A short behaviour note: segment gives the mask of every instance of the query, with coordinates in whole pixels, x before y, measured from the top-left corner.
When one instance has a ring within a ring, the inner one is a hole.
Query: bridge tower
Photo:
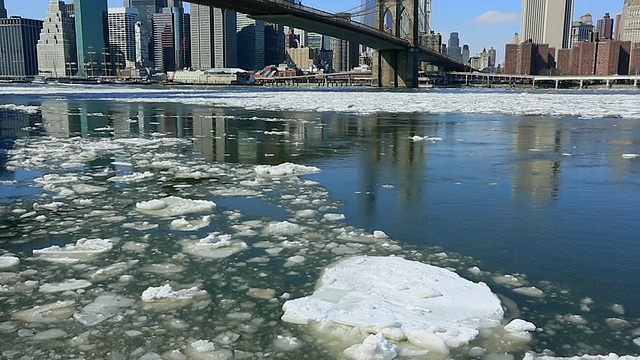
[[[420,64],[419,55],[419,15],[419,0],[376,0],[376,19],[377,29],[407,40],[411,48],[397,49],[379,49],[374,53],[373,66],[373,85],[379,87],[418,87],[418,72]]]

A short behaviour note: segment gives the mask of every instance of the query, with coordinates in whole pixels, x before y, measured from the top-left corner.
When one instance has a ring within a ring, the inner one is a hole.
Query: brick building
[[[629,74],[632,75],[636,75],[640,74],[640,43],[635,43],[631,45],[630,57]]]
[[[571,49],[559,49],[557,54],[556,63],[556,71],[558,74],[565,75],[570,74],[570,59]]]

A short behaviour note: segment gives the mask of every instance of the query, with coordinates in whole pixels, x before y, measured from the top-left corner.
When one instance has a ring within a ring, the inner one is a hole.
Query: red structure
[[[609,13],[605,13],[604,17],[598,20],[596,29],[598,33],[598,37],[600,41],[609,40],[613,40],[613,36],[614,22],[611,18]]]

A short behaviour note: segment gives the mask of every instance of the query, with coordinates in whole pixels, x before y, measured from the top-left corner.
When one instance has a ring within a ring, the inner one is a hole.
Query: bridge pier
[[[372,83],[374,87],[388,88],[407,87],[417,87],[418,79],[418,69],[414,68],[413,51],[408,49],[404,50],[379,50],[374,53],[373,69],[372,76]]]

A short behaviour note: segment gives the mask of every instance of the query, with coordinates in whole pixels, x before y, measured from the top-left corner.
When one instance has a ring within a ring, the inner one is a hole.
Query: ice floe
[[[307,166],[291,163],[284,163],[279,165],[259,165],[255,167],[255,171],[258,176],[267,177],[289,176],[292,175],[302,175],[318,173],[321,171],[319,168],[311,166]]]
[[[93,285],[92,283],[86,280],[68,279],[63,282],[59,283],[46,283],[41,285],[39,289],[40,292],[47,293],[70,291],[87,288]]]
[[[369,360],[373,359],[380,360],[390,360],[395,359],[398,355],[398,347],[387,340],[381,332],[375,335],[370,335],[360,344],[354,345],[344,350],[344,353],[348,358],[356,360]]]
[[[52,262],[69,263],[74,263],[92,260],[94,258],[109,251],[113,248],[113,244],[112,240],[106,239],[92,239],[82,238],[74,244],[68,244],[63,247],[60,247],[56,245],[42,249],[34,249],[33,253],[37,258]]]
[[[204,200],[194,200],[182,198],[174,196],[170,196],[162,199],[158,199],[136,203],[136,209],[140,212],[149,215],[164,217],[174,217],[194,213],[198,213],[212,211],[216,206],[215,202]]]
[[[207,292],[196,287],[174,291],[171,285],[167,284],[159,287],[150,287],[143,292],[140,298],[145,302],[151,302],[161,300],[185,300],[208,295]]]
[[[203,228],[208,226],[211,222],[211,216],[207,215],[200,219],[194,220],[188,220],[184,218],[176,219],[171,221],[170,225],[171,229],[175,230],[184,231],[196,231]]]
[[[115,294],[102,294],[95,298],[93,302],[83,307],[81,311],[74,313],[73,316],[77,321],[86,326],[94,326],[116,315],[134,304],[135,300],[127,298],[123,296]]]
[[[27,322],[44,323],[53,323],[62,321],[72,316],[75,310],[75,302],[70,300],[68,301],[57,301],[57,302],[44,305],[39,305],[29,309],[16,312],[12,314],[13,318]]]
[[[326,269],[315,292],[311,296],[287,301],[283,306],[284,313],[282,320],[297,324],[313,324],[322,331],[330,331],[337,326],[346,326],[358,329],[363,333],[377,334],[381,333],[388,339],[407,342],[415,347],[443,353],[472,341],[479,333],[479,329],[495,327],[499,325],[504,313],[501,302],[485,284],[471,282],[448,270],[397,257],[371,257],[356,256],[341,261]]]
[[[16,266],[20,263],[20,259],[18,257],[7,255],[2,255],[4,256],[0,256],[0,269],[5,269],[10,268]]]
[[[212,234],[196,241],[188,240],[181,241],[183,252],[197,257],[210,258],[215,259],[228,257],[232,255],[248,248],[247,243],[237,240],[231,240],[231,235],[216,235]]]

